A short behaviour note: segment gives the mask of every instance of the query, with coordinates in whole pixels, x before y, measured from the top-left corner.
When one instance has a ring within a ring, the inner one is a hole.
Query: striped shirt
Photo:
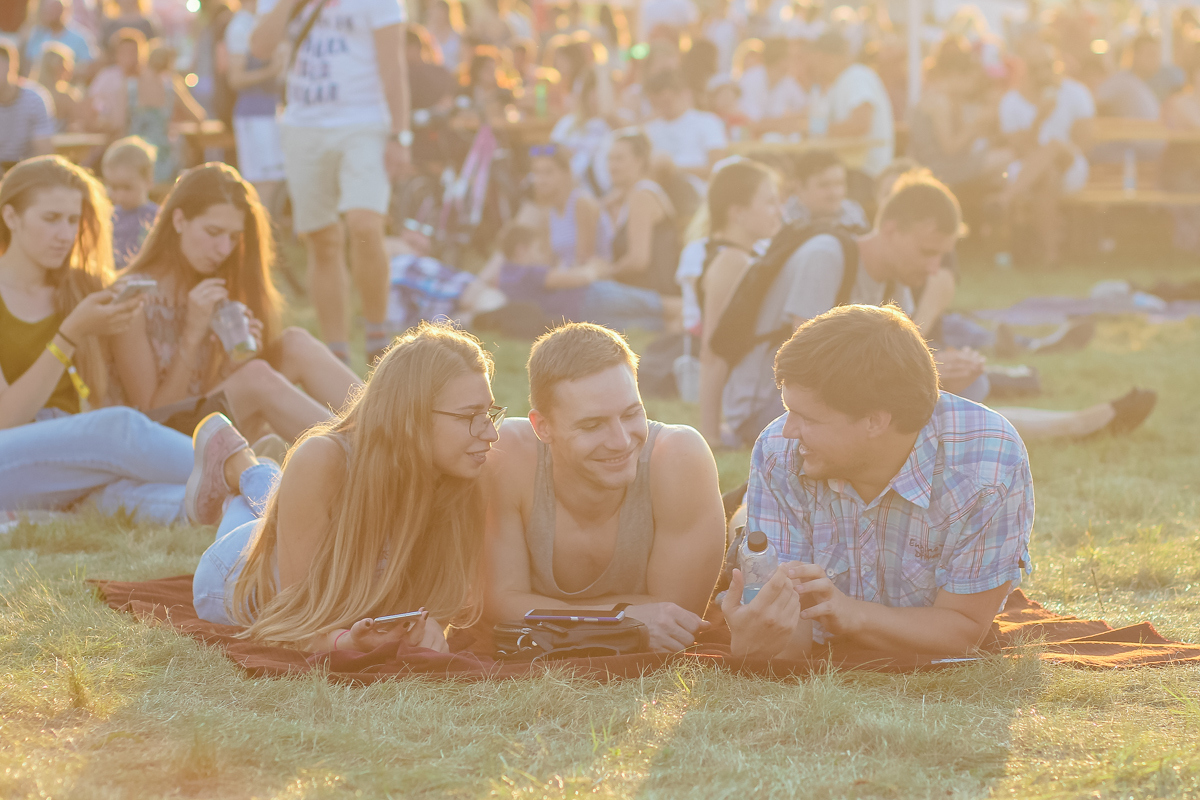
[[[18,95],[10,105],[0,104],[0,163],[16,162],[32,156],[31,147],[34,140],[51,138],[56,131],[52,101],[44,88],[31,81],[21,80],[18,84]]]
[[[848,481],[838,479],[814,480],[806,477],[796,441],[783,437],[784,416],[774,421],[759,437],[753,450],[747,499],[748,529],[765,531],[783,560],[819,564],[836,586],[849,597],[893,607],[930,607],[941,589],[956,594],[978,594],[1009,583],[1014,589],[1031,569],[1028,546],[1034,518],[1034,492],[1026,450],[1016,431],[999,413],[954,395],[942,393],[929,422],[921,430],[908,460],[880,495],[865,504]],[[824,643],[829,636],[814,622],[814,642]]]

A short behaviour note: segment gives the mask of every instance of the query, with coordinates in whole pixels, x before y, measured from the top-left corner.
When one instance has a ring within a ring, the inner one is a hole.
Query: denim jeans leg
[[[971,348],[979,350],[991,349],[995,344],[996,337],[994,332],[966,317],[956,313],[948,313],[943,315],[941,322],[941,335],[942,343],[946,346],[956,348]]]
[[[182,484],[143,483],[131,479],[120,479],[91,494],[90,501],[104,514],[112,515],[122,511],[137,521],[168,525],[177,522],[185,522],[185,516],[182,512],[185,488]]]
[[[193,603],[199,617],[210,622],[229,625],[236,623],[229,617],[226,600],[232,596],[232,590],[244,565],[241,555],[253,538],[260,520],[252,519],[218,538],[203,554],[193,577]]]
[[[185,484],[193,466],[191,439],[183,434],[155,423],[136,410],[124,407],[111,407],[0,430],[0,509],[62,508],[123,479],[130,481],[129,485],[164,484],[181,487]],[[174,518],[182,518],[181,502]],[[110,502],[119,497],[119,491],[105,500]],[[134,502],[145,502],[145,497],[134,497]]]
[[[632,286],[609,280],[595,282],[590,285],[585,296],[582,316],[588,321],[621,331],[636,328],[652,331],[663,330],[663,301],[659,294],[651,290]]]
[[[218,539],[238,527],[262,517],[280,474],[278,466],[271,462],[262,462],[244,471],[239,480],[240,494],[230,499],[225,509],[217,534]]]

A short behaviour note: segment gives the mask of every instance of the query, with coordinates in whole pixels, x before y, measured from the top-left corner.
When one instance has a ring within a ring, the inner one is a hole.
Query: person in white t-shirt
[[[655,29],[661,27],[670,28],[677,31],[682,31],[699,21],[699,13],[693,0],[645,0],[641,3],[639,15],[640,29],[639,41],[649,41]]]
[[[1062,66],[1048,45],[1038,42],[1026,47],[1023,54],[1026,69],[1017,87],[1008,91],[999,103],[999,127],[1019,157],[1008,168],[1009,185],[1001,197],[1001,204],[1008,208],[1019,202],[1026,206],[1015,210],[1024,213],[1037,235],[1042,261],[1051,265],[1058,262],[1061,233],[1060,197],[1083,189],[1089,174],[1089,165],[1085,154],[1090,124],[1096,113],[1094,99],[1086,86],[1062,75]]]
[[[269,62],[260,61],[249,54],[250,36],[256,25],[256,0],[242,0],[241,8],[234,14],[225,30],[224,39],[229,56],[228,83],[237,94],[232,120],[237,150],[237,164],[242,176],[254,186],[266,208],[274,212],[278,206],[277,197],[286,177],[276,109],[280,101],[279,80],[287,66],[288,52],[286,45],[279,45]]]
[[[715,0],[706,14],[702,26],[704,37],[713,42],[718,52],[718,74],[727,74],[732,71],[734,54],[738,45],[742,39],[742,28],[741,23],[731,9],[729,0]]]
[[[708,176],[712,164],[717,160],[728,145],[724,122],[714,114],[697,110],[692,107],[692,97],[678,72],[668,71],[651,76],[645,84],[645,91],[658,116],[643,126],[656,154],[670,159],[677,168],[703,178]]]
[[[839,226],[855,233],[860,233],[869,230],[871,226],[861,205],[848,197],[848,180],[846,167],[836,153],[830,150],[813,150],[802,154],[796,159],[792,173],[794,187],[784,206],[784,219],[788,224]]]
[[[889,96],[879,76],[868,67],[851,61],[849,44],[841,34],[829,31],[812,43],[810,65],[815,81],[819,86],[810,96],[809,124],[811,136],[864,137],[880,142],[868,151],[861,170],[873,178],[877,177],[892,160],[895,148],[894,120]]]
[[[303,40],[294,44],[295,55],[287,76],[287,105],[280,120],[287,183],[292,202],[294,229],[305,239],[309,263],[310,289],[322,335],[331,349],[345,361],[349,358],[346,271],[343,253],[347,236],[366,324],[366,345],[369,361],[378,356],[392,339],[386,322],[390,276],[383,238],[392,182],[408,170],[411,140],[404,28],[407,14],[401,0],[258,0],[259,21],[250,38],[250,55],[268,61],[282,40],[298,38],[313,14],[320,14]]]
[[[757,133],[769,132],[788,133],[802,131],[807,123],[804,113],[807,102],[807,94],[789,73],[790,67],[789,42],[782,38],[770,38],[763,43],[763,64],[746,70],[740,81],[742,110],[753,123]]]

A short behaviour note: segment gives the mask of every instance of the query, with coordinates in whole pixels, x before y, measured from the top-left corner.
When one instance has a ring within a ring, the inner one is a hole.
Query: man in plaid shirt
[[[750,604],[741,604],[743,579],[736,569],[722,608],[731,630],[733,653],[751,658],[797,657],[834,638],[868,648],[948,655],[967,654],[981,643],[1008,594],[1030,568],[1028,545],[1034,517],[1033,489],[1027,454],[1018,434],[1000,413],[940,391],[934,359],[915,325],[897,308],[856,305],[837,308],[803,323],[776,355],[774,369],[786,411],[759,436],[753,451],[748,492],[748,530],[765,532],[780,554],[781,567]]]

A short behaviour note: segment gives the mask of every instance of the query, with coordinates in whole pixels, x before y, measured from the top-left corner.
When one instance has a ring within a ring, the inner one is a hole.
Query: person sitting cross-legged
[[[534,344],[528,363],[532,409],[528,419],[507,420],[484,472],[488,499],[485,615],[494,622],[519,620],[533,608],[626,606],[626,615],[647,625],[652,650],[676,652],[693,644],[696,634],[708,627],[701,617],[719,572],[724,544],[724,519],[714,458],[700,434],[691,428],[648,421],[637,387],[637,357],[617,333],[590,323],[573,323],[546,334]]]
[[[734,655],[757,659],[802,657],[815,646],[837,641],[868,649],[960,656],[978,649],[988,633],[994,617],[1030,566],[1028,548],[1034,517],[1034,493],[1027,452],[1015,428],[997,412],[939,390],[936,364],[917,327],[898,308],[857,305],[835,308],[802,324],[775,356],[775,375],[787,411],[761,434],[753,450],[747,499],[747,530],[764,532],[780,554],[781,566],[751,603],[741,604],[743,577],[737,569],[722,605]]]

